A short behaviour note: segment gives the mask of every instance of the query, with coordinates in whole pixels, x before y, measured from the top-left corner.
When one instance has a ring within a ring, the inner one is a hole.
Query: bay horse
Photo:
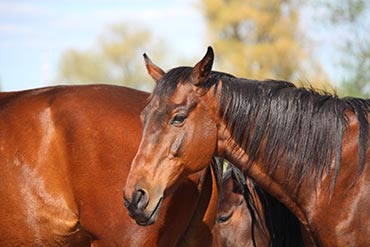
[[[217,218],[215,226],[213,228],[213,247],[239,247],[244,247],[248,246],[253,247],[297,247],[304,246],[304,241],[301,231],[301,227],[297,218],[281,203],[264,191],[249,178],[245,178],[238,169],[229,163],[226,170],[223,175],[223,182],[221,188],[219,207],[217,213]]]
[[[129,88],[103,85],[91,85],[87,86],[60,86],[17,92],[4,92],[0,94],[0,246],[150,246],[201,246],[211,241],[212,236],[211,231],[216,215],[218,196],[211,170],[204,170],[186,178],[178,187],[175,194],[163,203],[162,215],[157,219],[158,224],[146,227],[138,226],[128,215],[123,205],[122,192],[131,162],[139,144],[141,133],[140,113],[145,105],[149,94]]]
[[[237,78],[229,74],[212,71],[214,56],[213,49],[209,47],[205,56],[193,67],[180,67],[172,69],[166,73],[144,54],[147,69],[152,78],[157,82],[149,102],[142,112],[143,130],[142,139],[126,182],[124,197],[127,204],[136,204],[143,213],[143,217],[158,213],[160,207],[159,203],[176,184],[189,174],[199,171],[207,165],[212,156],[223,157],[231,162],[266,191],[283,203],[296,215],[307,232],[309,242],[314,246],[370,246],[370,175],[368,139],[370,101],[356,98],[339,98],[324,92],[318,92],[312,89],[300,88],[289,82],[272,80],[259,81]]]
[[[251,188],[251,182],[246,185],[248,197],[244,198],[244,185],[247,183],[245,179],[242,180],[243,184],[240,183],[231,165],[228,165],[226,170],[223,175],[220,197],[219,206],[217,213],[217,220],[212,232],[214,237],[212,247],[226,247],[230,246],[237,247],[245,247],[249,246],[268,247],[271,239],[269,230],[264,217],[264,213],[265,211],[258,194],[256,190]],[[248,208],[247,201],[254,198],[253,208]],[[257,221],[259,223],[258,227],[255,226]]]

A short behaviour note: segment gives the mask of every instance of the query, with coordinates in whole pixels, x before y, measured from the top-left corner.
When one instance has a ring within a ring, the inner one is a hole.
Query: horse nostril
[[[133,194],[132,204],[133,203],[137,205],[135,206],[139,209],[142,209],[146,207],[149,201],[148,198],[148,194],[145,190],[141,189],[137,189]]]

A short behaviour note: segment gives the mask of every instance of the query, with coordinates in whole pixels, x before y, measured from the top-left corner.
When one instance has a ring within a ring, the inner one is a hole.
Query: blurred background
[[[145,51],[154,62],[165,70],[182,65],[194,65],[204,54],[208,45],[212,45],[215,50],[215,64],[214,69],[227,72],[239,77],[258,79],[272,78],[288,80],[300,85],[312,84],[316,88],[335,91],[341,96],[351,96],[370,97],[370,1],[366,0],[170,0],[104,0],[89,0],[79,1],[65,0],[53,1],[31,0],[0,0],[0,91],[12,91],[52,85],[69,84],[103,83],[124,85],[150,91],[154,84],[146,74],[142,56]]]

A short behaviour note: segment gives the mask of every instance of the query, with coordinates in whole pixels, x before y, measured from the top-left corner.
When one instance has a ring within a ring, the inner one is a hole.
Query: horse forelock
[[[182,66],[184,67],[180,67],[174,68],[165,73],[161,79],[160,79],[155,88],[152,95],[156,95],[161,97],[163,96],[167,97],[172,96],[175,92],[179,84],[192,83],[191,76],[193,69],[192,67],[188,67]],[[233,76],[225,73],[219,72],[211,72],[210,77],[203,83],[196,86],[208,89],[219,82],[219,79],[226,77],[229,78],[233,78]]]
[[[285,166],[284,174],[287,181],[294,180],[298,188],[303,179],[308,175],[314,177],[315,182],[320,181],[324,174],[330,174],[330,166],[334,159],[334,168],[332,186],[334,185],[341,163],[342,142],[345,129],[348,125],[345,111],[349,110],[355,112],[357,116],[360,130],[359,141],[359,156],[358,175],[363,170],[367,146],[368,132],[368,124],[367,117],[370,107],[369,101],[353,98],[340,99],[334,95],[305,88],[297,88],[290,82],[270,80],[262,82],[223,76],[222,81],[222,88],[219,113],[230,132],[234,141],[248,153],[249,159],[249,166],[259,158],[267,166],[267,170],[271,175],[276,170],[279,163],[284,162]],[[260,149],[263,145],[263,153]]]
[[[189,80],[190,74],[191,76],[192,68],[190,67],[178,67],[173,69],[172,69],[163,75],[163,76],[158,82],[154,90],[153,95],[157,95],[157,96],[161,97],[165,96],[166,97],[173,95],[176,90],[179,83],[183,83]]]
[[[220,158],[214,157],[213,156],[210,164],[212,167],[215,175],[217,186],[219,190],[222,188],[223,180],[223,164],[224,160]]]

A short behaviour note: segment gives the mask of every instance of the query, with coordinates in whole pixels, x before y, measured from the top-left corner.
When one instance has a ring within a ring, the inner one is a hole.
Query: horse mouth
[[[142,208],[138,208],[135,206],[131,204],[124,198],[124,203],[128,210],[129,214],[129,216],[133,218],[136,222],[137,224],[142,226],[146,226],[154,224],[157,219],[159,215],[160,209],[163,201],[163,197],[160,197],[157,204],[154,209],[154,210],[147,212],[143,209]]]
[[[163,197],[161,197],[158,202],[154,210],[148,213],[143,212],[144,214],[140,215],[143,217],[139,217],[135,218],[136,223],[142,226],[146,226],[154,224],[157,219],[159,215],[160,209],[163,201]]]

